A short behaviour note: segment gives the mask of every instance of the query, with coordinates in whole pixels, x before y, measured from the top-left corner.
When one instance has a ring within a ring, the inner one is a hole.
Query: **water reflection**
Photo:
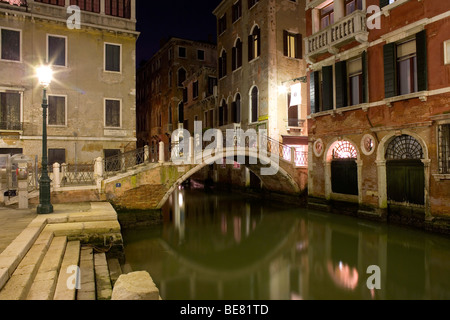
[[[294,300],[307,299],[450,299],[450,293],[450,239],[400,227],[383,225],[341,216],[332,216],[317,212],[279,206],[259,200],[249,200],[234,194],[215,195],[197,191],[180,189],[174,192],[164,209],[164,225],[140,230],[124,230],[125,252],[127,261],[134,270],[148,270],[160,289],[162,299],[234,299]],[[366,269],[373,264],[380,267],[381,290],[368,289],[366,282],[370,275]]]

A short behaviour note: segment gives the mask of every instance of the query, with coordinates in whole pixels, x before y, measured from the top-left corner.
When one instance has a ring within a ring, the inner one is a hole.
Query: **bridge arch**
[[[265,156],[261,154],[256,150],[251,150],[247,149],[239,152],[237,154],[230,152],[234,156],[245,156],[246,161],[244,165],[258,177],[266,188],[270,191],[295,195],[299,194],[302,190],[299,185],[288,171],[284,169],[291,164],[283,165],[284,160],[277,158],[278,162],[270,157]],[[227,148],[223,148],[223,152],[217,153],[193,167],[173,183],[158,204],[157,209],[161,208],[175,189],[179,187],[185,181],[204,168],[226,157],[227,153]],[[272,175],[266,175],[260,174],[261,169],[267,167],[276,168],[276,174]],[[251,164],[250,159],[253,159],[256,164]],[[235,149],[231,148],[234,153]]]

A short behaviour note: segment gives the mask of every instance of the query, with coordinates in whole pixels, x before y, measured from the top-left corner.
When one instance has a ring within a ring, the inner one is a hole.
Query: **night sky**
[[[219,4],[222,0],[164,0],[160,1],[150,0],[136,0],[137,30],[141,33],[137,42],[137,66],[144,60],[148,60],[160,49],[160,39],[171,37],[185,38],[191,40],[208,41],[208,36],[212,36],[213,41],[216,42],[216,19],[212,12]]]

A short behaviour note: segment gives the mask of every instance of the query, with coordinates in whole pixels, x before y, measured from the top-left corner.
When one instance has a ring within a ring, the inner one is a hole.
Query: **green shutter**
[[[348,105],[347,86],[347,63],[346,61],[342,61],[337,63],[336,62],[335,69],[336,91],[336,108],[340,108],[345,107]]]
[[[428,79],[427,56],[427,40],[426,29],[416,34],[416,43],[417,67],[418,91],[424,91],[428,90]]]
[[[397,95],[396,70],[396,47],[395,43],[390,43],[385,45],[383,49],[384,59],[384,71],[385,93],[385,98],[393,97]]]
[[[323,88],[322,97],[323,101],[323,110],[332,110],[333,108],[333,66],[326,66],[322,68]]]
[[[369,102],[368,99],[368,69],[367,52],[365,51],[363,51],[362,56],[362,101],[363,103],[367,103]]]
[[[248,61],[251,61],[253,58],[253,35],[249,35],[248,38]]]
[[[319,92],[319,72],[317,71],[315,72],[311,72],[310,75],[310,105],[311,115],[320,111],[319,108],[320,99]]]

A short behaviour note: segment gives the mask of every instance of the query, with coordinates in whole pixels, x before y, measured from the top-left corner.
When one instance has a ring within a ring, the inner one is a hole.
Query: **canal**
[[[379,300],[402,299],[450,299],[450,238],[400,226],[383,224],[349,217],[308,210],[265,200],[246,197],[237,193],[212,192],[208,193],[202,190],[180,189],[173,193],[163,210],[163,223],[145,228],[123,230],[126,262],[135,271],[145,270],[150,272],[164,300],[272,300],[375,299]]]

